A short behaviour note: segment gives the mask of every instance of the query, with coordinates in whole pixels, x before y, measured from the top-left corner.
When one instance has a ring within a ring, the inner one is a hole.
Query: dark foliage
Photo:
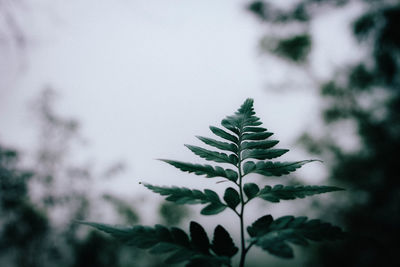
[[[349,120],[355,123],[361,146],[357,151],[349,152],[336,144],[328,131],[323,139],[316,139],[307,133],[301,139],[311,152],[335,159],[330,167],[330,180],[352,188],[357,188],[349,197],[348,201],[337,206],[330,207],[330,214],[343,222],[354,235],[349,241],[338,245],[323,247],[313,257],[311,266],[397,266],[397,254],[400,248],[397,238],[400,234],[400,183],[395,169],[400,163],[396,154],[400,149],[400,56],[400,32],[398,28],[400,17],[400,6],[398,1],[388,1],[358,0],[363,3],[366,11],[353,21],[352,28],[354,36],[369,52],[366,58],[360,62],[350,66],[344,66],[332,80],[321,82],[321,95],[328,105],[323,112],[324,121],[332,128],[340,127],[340,121]],[[250,4],[249,8],[257,18],[262,18],[264,23],[273,24],[298,21],[292,9],[281,11],[291,18],[280,22],[267,12],[274,9],[272,1],[266,3],[258,1]],[[296,6],[302,5],[311,20],[316,16],[344,5],[351,1],[308,0],[299,2]],[[290,58],[292,52],[287,52],[286,57]],[[292,47],[293,53],[300,48]]]

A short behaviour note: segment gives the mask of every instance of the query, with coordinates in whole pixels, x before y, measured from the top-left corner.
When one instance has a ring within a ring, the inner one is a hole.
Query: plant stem
[[[245,246],[244,225],[244,208],[245,204],[243,195],[242,180],[241,159],[241,136],[240,134],[238,145],[239,154],[238,155],[238,166],[239,184],[239,189],[241,205],[241,209],[239,214],[240,222],[241,245],[241,255],[239,267],[244,267],[245,259],[247,251]]]

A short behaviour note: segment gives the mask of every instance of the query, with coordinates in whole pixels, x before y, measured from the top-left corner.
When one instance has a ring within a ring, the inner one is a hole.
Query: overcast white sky
[[[292,148],[294,139],[305,129],[315,127],[319,114],[318,96],[315,88],[304,89],[304,85],[281,92],[267,89],[268,85],[292,82],[302,75],[271,58],[261,57],[257,49],[259,39],[265,30],[243,7],[247,1],[235,0],[206,1],[190,0],[113,0],[59,1],[39,0],[36,5],[29,4],[18,12],[24,15],[31,43],[26,52],[27,57],[22,63],[10,47],[5,47],[2,57],[8,68],[1,66],[3,80],[0,97],[0,141],[23,149],[32,145],[34,127],[27,105],[47,84],[53,87],[60,96],[57,107],[61,114],[79,119],[82,126],[82,134],[91,142],[84,152],[101,164],[121,158],[130,166],[124,183],[116,189],[128,194],[139,180],[159,184],[172,184],[191,185],[199,179],[182,174],[173,168],[155,160],[157,158],[168,158],[184,160],[197,160],[183,147],[185,143],[198,144],[194,135],[211,136],[207,126],[218,124],[222,118],[233,113],[247,97],[254,98],[256,111],[264,123],[281,141],[282,147]],[[347,27],[348,20],[342,18],[354,16],[358,11],[351,7],[347,13],[322,17],[313,27],[313,31],[319,33],[315,43],[324,49],[314,51],[313,64],[319,64],[320,76],[324,76],[334,67],[348,60],[348,55],[343,55],[342,50],[352,50],[352,41],[340,30]],[[320,182],[319,177],[309,177],[310,181]],[[287,157],[296,158],[297,153]]]

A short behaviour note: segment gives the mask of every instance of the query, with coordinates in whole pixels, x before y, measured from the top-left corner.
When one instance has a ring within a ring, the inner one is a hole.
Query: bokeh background
[[[238,232],[233,214],[226,213],[209,217],[199,217],[197,207],[176,206],[147,191],[139,182],[213,189],[221,192],[224,186],[212,180],[185,174],[154,159],[165,158],[189,161],[198,161],[182,144],[198,144],[195,135],[210,136],[208,125],[218,125],[222,118],[233,113],[247,97],[255,98],[255,111],[283,148],[291,148],[285,159],[290,160],[317,158],[325,162],[306,165],[293,175],[280,178],[279,183],[345,186],[346,191],[268,206],[261,201],[250,208],[248,224],[258,217],[261,209],[275,217],[288,214],[318,217],[341,226],[353,236],[349,240],[301,248],[295,247],[296,259],[282,260],[255,249],[248,257],[248,266],[396,266],[396,255],[400,250],[398,241],[400,220],[400,189],[397,168],[400,164],[397,153],[400,147],[400,30],[400,3],[396,0],[297,0],[273,1],[223,0],[219,1],[171,0],[71,0],[0,0],[0,266],[163,266],[162,259],[122,245],[100,233],[75,224],[75,220],[89,220],[121,225],[162,223],[187,229],[189,220],[200,221],[210,232],[216,224],[222,224],[232,233]],[[261,183],[277,182],[254,176]]]

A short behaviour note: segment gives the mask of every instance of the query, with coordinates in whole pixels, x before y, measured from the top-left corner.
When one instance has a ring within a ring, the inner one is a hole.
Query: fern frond
[[[243,164],[244,175],[251,173],[257,173],[266,176],[280,176],[288,174],[295,171],[297,169],[310,162],[318,161],[320,160],[304,160],[302,161],[288,162],[284,162],[260,161],[256,163],[252,161],[248,161]]]
[[[309,245],[307,240],[318,241],[331,240],[331,241],[344,238],[345,235],[340,228],[319,220],[308,220],[307,217],[300,217],[286,216],[273,220],[272,215],[267,215],[260,218],[247,228],[248,232],[251,237],[251,242],[274,255],[285,258],[293,258],[293,249],[286,243],[291,243],[304,246]]]
[[[230,265],[230,260],[227,256],[212,255],[210,252],[212,247],[202,226],[195,222],[191,222],[190,227],[190,237],[182,230],[175,227],[169,228],[159,225],[153,227],[143,226],[135,226],[128,228],[124,228],[105,224],[89,222],[79,222],[82,224],[88,225],[111,235],[115,238],[126,244],[137,248],[148,249],[151,254],[169,254],[164,263],[173,264],[189,261],[189,263],[197,259],[201,259],[213,266]]]
[[[222,163],[226,163],[231,164],[236,166],[238,162],[238,158],[237,156],[232,154],[230,155],[223,153],[212,151],[196,146],[188,145],[184,145],[195,154],[207,160]]]
[[[238,153],[238,148],[235,144],[224,142],[219,141],[209,138],[205,137],[197,136],[197,138],[206,144],[217,148],[222,150],[229,151],[234,153]]]
[[[265,186],[264,188],[260,190],[257,196],[263,199],[268,201],[277,203],[281,200],[292,200],[298,198],[305,198],[306,196],[310,196],[324,193],[345,190],[339,187],[329,186],[301,186],[303,185],[295,186],[290,186],[276,185],[273,187],[269,186]]]
[[[188,163],[179,161],[160,159],[160,160],[169,164],[185,172],[193,173],[197,175],[206,175],[207,178],[222,177],[226,178],[234,182],[238,179],[238,173],[235,171],[231,169],[225,169],[221,167],[218,166],[214,167],[210,165],[205,165]]]
[[[167,196],[166,200],[173,202],[177,204],[210,204],[205,207],[201,213],[205,215],[213,215],[222,212],[227,206],[226,204],[222,203],[217,194],[213,191],[209,189],[205,189],[204,192],[197,190],[193,190],[183,187],[164,187],[156,186],[144,183],[143,185],[150,190],[163,196]]]

